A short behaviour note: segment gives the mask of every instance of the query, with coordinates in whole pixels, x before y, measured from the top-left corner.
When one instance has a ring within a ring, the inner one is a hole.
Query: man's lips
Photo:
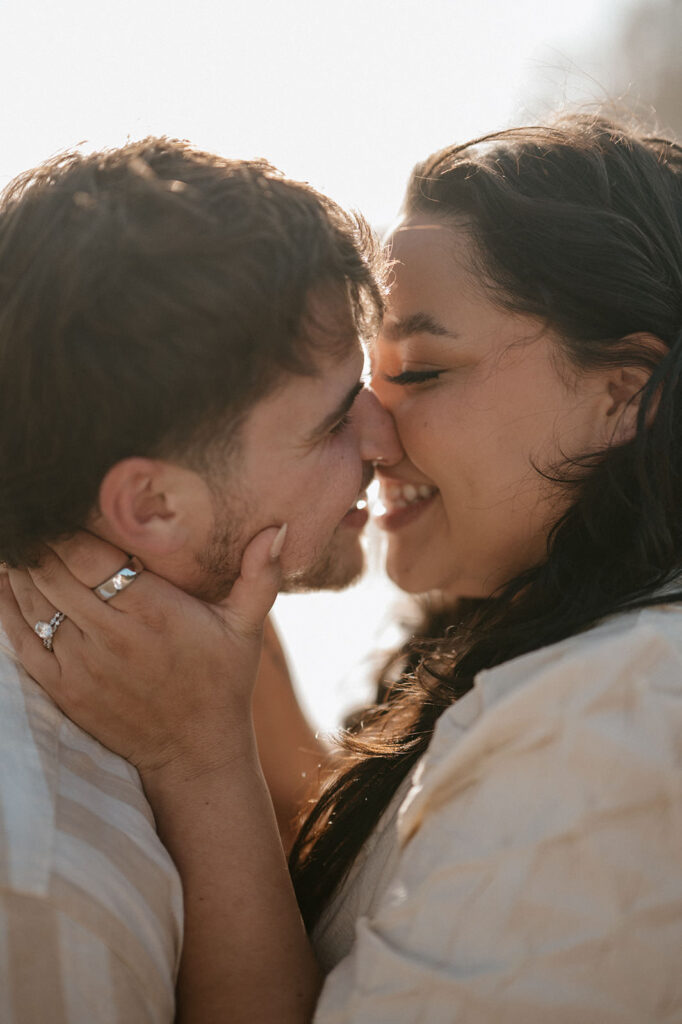
[[[367,490],[371,483],[374,477],[374,473],[371,467],[363,473],[363,479],[359,493],[354,503],[348,511],[344,519],[356,512],[366,512],[368,508],[368,501]]]
[[[359,496],[356,502],[346,514],[341,521],[342,525],[362,530],[367,523],[369,518],[368,502],[366,493],[362,492]]]
[[[355,502],[343,518],[341,522],[345,525],[360,529],[364,528],[369,518],[369,514],[367,490],[373,479],[374,474],[371,468],[363,474],[363,480],[359,494]]]

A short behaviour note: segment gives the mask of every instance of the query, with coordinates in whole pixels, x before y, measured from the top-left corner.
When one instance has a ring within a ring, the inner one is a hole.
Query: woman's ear
[[[607,444],[622,444],[630,440],[635,436],[642,396],[651,375],[651,368],[643,366],[622,364],[605,370],[605,381],[607,390],[604,425]],[[667,354],[668,349],[660,339],[651,334],[637,334],[628,336],[623,341],[636,343],[638,347],[648,349],[653,363],[659,361]],[[647,415],[649,420],[655,415],[658,399],[654,399],[649,408]]]
[[[146,555],[171,555],[188,543],[189,525],[194,515],[197,521],[202,519],[200,505],[204,506],[203,511],[208,514],[212,508],[211,497],[206,484],[197,473],[172,463],[140,457],[132,457],[120,461],[110,468],[102,482],[99,493],[99,519],[97,532],[127,551],[136,553],[144,560]]]
[[[607,387],[610,401],[607,406],[605,427],[609,444],[622,444],[630,440],[635,436],[642,392],[648,381],[651,372],[643,368],[621,368],[615,368],[610,372]]]

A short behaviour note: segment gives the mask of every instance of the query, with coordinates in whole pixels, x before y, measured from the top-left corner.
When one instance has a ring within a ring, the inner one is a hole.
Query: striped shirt
[[[4,634],[0,630],[0,1022],[10,1024],[170,1024],[174,1015],[174,986],[182,940],[182,893],[179,875],[160,840],[136,770],[72,723],[18,664]]]

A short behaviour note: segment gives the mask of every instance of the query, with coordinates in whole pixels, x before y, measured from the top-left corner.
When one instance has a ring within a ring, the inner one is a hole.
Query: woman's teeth
[[[409,505],[428,499],[437,493],[437,488],[426,484],[416,485],[409,483],[401,484],[391,483],[383,486],[381,490],[382,502],[387,509],[405,508]]]

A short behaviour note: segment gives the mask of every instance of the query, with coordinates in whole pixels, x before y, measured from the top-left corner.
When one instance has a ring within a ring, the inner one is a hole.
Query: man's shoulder
[[[157,835],[152,814],[135,769],[72,723],[17,663],[10,649],[0,649],[0,920],[17,919],[30,931],[31,921],[42,922],[37,932],[44,934],[46,921],[57,921],[64,934],[75,927],[127,969],[142,991],[157,992],[152,1002],[170,1004],[180,948],[182,929],[182,894],[178,873]],[[39,941],[31,932],[26,941]]]
[[[59,767],[59,733],[62,716],[49,699],[18,665],[9,650],[1,649],[0,657],[0,847],[3,852],[0,884],[5,888],[38,896],[47,891],[54,845]]]
[[[107,826],[126,832],[143,846],[146,841],[156,844],[153,817],[135,769],[121,758],[108,751],[69,720],[14,659],[10,649],[0,649],[0,839],[5,852],[6,877],[0,879],[1,884],[37,895],[46,889],[58,849],[57,836],[66,822],[70,834],[82,831],[82,842],[97,841],[98,833]],[[84,829],[77,828],[77,820],[84,824]]]
[[[81,857],[89,845],[91,854],[106,849],[112,857],[119,833],[161,868],[173,874],[175,870],[156,833],[153,816],[135,767],[107,749],[67,718],[13,658],[11,650],[0,650],[0,839],[5,848],[15,846],[17,852],[6,861],[13,878],[0,878],[0,883],[39,894],[47,885],[49,872],[54,869],[60,851],[58,842],[78,843]]]

